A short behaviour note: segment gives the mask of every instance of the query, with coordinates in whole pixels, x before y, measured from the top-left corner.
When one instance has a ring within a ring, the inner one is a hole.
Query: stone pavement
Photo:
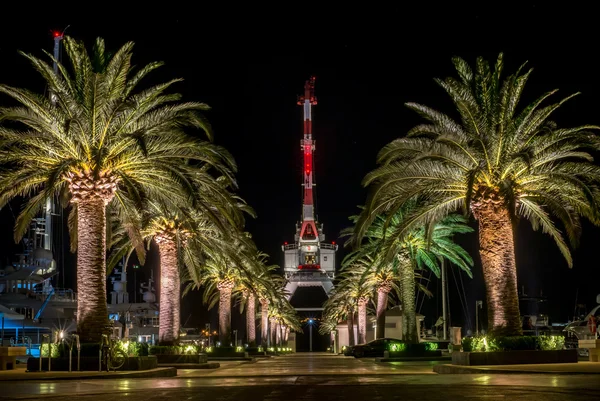
[[[600,374],[600,363],[584,361],[583,362],[573,363],[536,364],[500,365],[488,365],[466,366],[447,364],[440,364],[433,367],[434,372],[442,374],[538,374]]]
[[[1,383],[0,400],[41,400],[58,397],[93,401],[136,400],[150,401],[159,400],[234,400],[238,401],[279,400],[387,400],[416,400],[439,401],[452,399],[481,400],[500,398],[522,401],[598,399],[600,392],[600,376],[590,374],[568,375],[546,374],[475,374],[441,375],[432,372],[433,362],[415,362],[377,363],[372,360],[322,354],[297,354],[253,362],[223,362],[220,368],[212,371],[202,370],[178,370],[178,377],[160,378],[140,378],[116,377],[111,380],[80,379],[76,380],[49,380],[5,381]]]
[[[0,381],[21,381],[26,380],[43,381],[66,380],[95,379],[112,379],[135,378],[144,378],[175,377],[177,374],[177,369],[172,367],[165,367],[141,371],[125,371],[109,372],[85,371],[81,372],[75,371],[70,372],[62,371],[38,372],[27,372],[24,367],[17,365],[17,369],[0,371]]]

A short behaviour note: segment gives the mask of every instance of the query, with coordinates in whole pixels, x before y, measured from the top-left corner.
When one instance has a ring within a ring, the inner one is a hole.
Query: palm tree
[[[240,307],[240,313],[246,311],[246,329],[248,345],[256,346],[256,310],[257,294],[263,294],[262,290],[269,285],[268,279],[271,277],[273,271],[278,269],[278,265],[267,265],[268,254],[258,251],[254,257],[254,269],[251,270],[252,279],[244,282],[239,283],[239,291],[241,296]]]
[[[416,312],[415,303],[416,299],[417,279],[422,277],[414,271],[419,270],[430,269],[439,279],[440,273],[439,261],[443,259],[448,260],[472,277],[470,267],[473,263],[472,259],[462,247],[454,242],[452,238],[455,234],[468,233],[474,230],[466,224],[466,218],[455,214],[447,216],[429,228],[422,227],[411,231],[402,238],[397,238],[393,236],[398,226],[402,225],[405,218],[418,203],[413,201],[406,203],[404,208],[399,210],[390,218],[386,216],[378,216],[373,222],[366,233],[366,242],[355,252],[348,255],[350,263],[357,263],[353,260],[363,260],[371,254],[375,254],[375,261],[365,265],[365,275],[372,285],[378,288],[382,276],[388,278],[389,282],[394,284],[394,289],[399,293],[403,309],[403,339],[412,343],[418,342],[418,331],[416,325]],[[396,255],[390,263],[384,257],[389,254]],[[429,295],[428,291],[423,285],[419,284],[419,289]],[[384,315],[382,321],[377,322],[378,327],[386,322]],[[358,221],[358,216],[351,216],[351,220]],[[378,338],[384,337],[383,329]],[[400,282],[400,286],[395,285],[396,280]],[[380,306],[378,301],[378,313]]]
[[[420,194],[422,202],[395,230],[394,237],[400,238],[415,228],[426,226],[459,209],[472,214],[478,223],[480,252],[486,289],[488,313],[488,330],[500,334],[517,335],[522,333],[519,313],[513,225],[520,216],[530,221],[535,231],[540,228],[554,239],[571,268],[573,260],[563,235],[552,220],[552,215],[559,219],[573,247],[580,234],[580,216],[588,218],[595,224],[600,224],[597,199],[600,167],[594,165],[590,149],[599,149],[599,139],[589,131],[599,127],[587,125],[571,128],[560,128],[548,118],[571,96],[543,108],[542,103],[557,91],[547,92],[532,103],[517,110],[520,98],[531,71],[523,72],[524,64],[514,74],[502,79],[503,57],[501,53],[492,69],[483,58],[478,58],[474,71],[462,58],[453,59],[459,78],[438,79],[437,83],[449,94],[457,109],[459,120],[425,106],[407,102],[408,107],[421,115],[427,122],[411,129],[406,137],[395,140],[381,150],[378,157],[380,166],[365,177],[364,184],[371,187],[366,212],[359,223],[357,240],[363,236],[372,219],[384,212],[391,216],[408,200]]]
[[[256,288],[258,299],[261,305],[261,345],[265,348],[268,344],[269,340],[269,316],[271,315],[270,308],[273,304],[286,296],[285,285],[285,280],[282,276],[275,274],[271,274],[268,280],[264,280]]]
[[[160,344],[175,343],[179,339],[180,323],[181,279],[188,280],[196,277],[197,271],[203,260],[202,255],[204,250],[209,249],[213,252],[225,253],[229,251],[226,242],[229,238],[229,230],[235,231],[236,227],[225,226],[222,222],[215,224],[215,220],[195,210],[177,208],[173,205],[167,205],[156,202],[149,202],[144,211],[146,223],[142,233],[149,243],[154,239],[159,248],[160,264],[160,311],[159,340]],[[234,218],[240,219],[241,215]]]
[[[180,95],[166,92],[178,79],[137,91],[139,82],[162,63],[151,63],[136,71],[131,64],[133,43],[129,42],[112,55],[105,51],[104,40],[97,39],[92,53],[88,54],[83,43],[66,37],[63,44],[71,67],[58,63],[58,73],[53,72],[52,61],[47,62],[28,54],[24,54],[47,83],[56,100],[54,105],[45,95],[0,84],[0,92],[7,94],[19,103],[18,107],[4,108],[0,111],[0,121],[16,122],[20,127],[11,125],[0,128],[0,155],[5,169],[0,175],[0,208],[17,196],[30,196],[17,220],[14,235],[16,242],[21,239],[31,220],[40,211],[48,197],[57,196],[65,206],[71,204],[71,220],[77,224],[77,325],[82,341],[99,341],[108,321],[106,302],[106,205],[119,210],[117,214],[127,225],[128,207],[137,206],[144,195],[187,198],[193,163],[182,163],[183,160],[198,160],[217,166],[226,177],[235,166],[225,155],[205,149],[205,143],[184,133],[184,127],[199,128],[210,134],[210,128],[200,112],[209,108],[201,103],[179,103]]]
[[[343,269],[339,277],[340,280],[336,286],[336,293],[345,298],[357,303],[357,318],[358,322],[357,326],[358,342],[360,344],[366,343],[367,319],[367,309],[373,290],[365,274],[366,266],[356,262]]]
[[[328,298],[323,305],[323,316],[326,321],[332,321],[341,322],[346,321],[348,333],[349,346],[356,345],[354,333],[354,315],[356,311],[356,300],[348,295],[343,289],[343,286],[340,292],[337,287],[334,287]]]
[[[242,282],[244,287],[249,287],[253,280],[252,273],[253,256],[256,252],[256,247],[252,241],[249,233],[238,233],[230,242],[221,248],[204,250],[208,253],[204,262],[197,271],[198,276],[194,277],[188,288],[195,288],[204,287],[204,301],[212,309],[218,302],[219,324],[219,340],[222,345],[228,345],[231,340],[231,323],[232,297],[234,288]]]

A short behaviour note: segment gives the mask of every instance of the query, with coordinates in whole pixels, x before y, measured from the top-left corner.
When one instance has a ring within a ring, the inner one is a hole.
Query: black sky
[[[239,192],[258,213],[258,218],[246,225],[260,248],[271,255],[274,263],[281,263],[281,243],[293,240],[294,225],[301,215],[300,163],[301,109],[295,102],[310,74],[317,77],[316,92],[319,102],[313,113],[316,153],[317,211],[328,239],[338,241],[338,234],[367,195],[360,182],[366,173],[374,167],[377,151],[388,142],[400,136],[420,120],[402,105],[413,100],[452,113],[452,104],[432,79],[452,74],[451,56],[458,55],[472,63],[477,55],[493,60],[501,50],[505,54],[506,72],[512,72],[527,59],[534,70],[524,96],[529,101],[548,90],[560,87],[562,96],[579,90],[583,94],[565,105],[554,117],[562,125],[599,124],[598,36],[592,8],[524,2],[515,3],[497,2],[490,9],[460,3],[441,7],[428,3],[394,6],[360,3],[360,8],[351,8],[347,2],[325,9],[323,5],[278,3],[280,7],[248,3],[244,6],[204,4],[189,6],[161,3],[161,9],[131,10],[107,3],[93,12],[82,8],[79,16],[63,10],[17,10],[3,14],[4,41],[0,42],[0,82],[42,91],[43,84],[16,50],[39,54],[52,48],[51,30],[71,25],[66,33],[90,43],[97,35],[106,38],[108,48],[115,49],[130,39],[135,42],[135,62],[139,65],[158,60],[167,62],[157,78],[183,77],[186,81],[177,87],[186,100],[203,101],[212,107],[209,117],[215,128],[215,141],[232,152],[239,166]],[[593,306],[600,276],[596,264],[597,229],[585,226],[580,248],[575,251],[575,268],[570,271],[552,242],[538,233],[533,234],[525,221],[519,227],[516,245],[520,283],[530,294],[542,291],[551,298],[550,316],[557,321],[565,321],[572,315],[577,290],[580,302]],[[475,234],[458,239],[477,260],[473,281],[463,277],[470,317],[473,322],[475,300],[484,296]],[[14,210],[3,209],[0,216],[4,228],[0,241],[10,245]],[[427,325],[437,318],[439,301],[425,301],[424,312],[428,317]],[[453,294],[452,305],[453,320],[462,321],[460,300]],[[13,249],[8,245],[1,247],[4,261]]]

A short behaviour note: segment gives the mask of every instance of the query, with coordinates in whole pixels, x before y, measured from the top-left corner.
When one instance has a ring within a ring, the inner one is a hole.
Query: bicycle
[[[127,354],[118,346],[117,342],[109,338],[106,334],[102,334],[102,341],[101,345],[102,349],[102,355],[103,363],[107,371],[113,370],[114,371],[120,368],[124,365],[127,358]]]

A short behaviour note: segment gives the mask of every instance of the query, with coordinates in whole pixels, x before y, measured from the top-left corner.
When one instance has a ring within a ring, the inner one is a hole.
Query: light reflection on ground
[[[390,364],[376,363],[372,360],[359,360],[349,357],[334,356],[314,354],[293,355],[261,360],[254,363],[229,362],[223,363],[222,368],[207,370],[179,370],[178,377],[168,378],[86,380],[61,380],[53,382],[26,381],[2,382],[1,399],[16,397],[43,395],[71,395],[123,393],[137,394],[141,391],[213,387],[276,386],[349,386],[353,385],[366,386],[370,385],[463,386],[494,386],[532,388],[584,388],[588,390],[600,390],[600,382],[597,375],[511,374],[469,374],[439,375],[432,372],[432,362],[401,362]]]

